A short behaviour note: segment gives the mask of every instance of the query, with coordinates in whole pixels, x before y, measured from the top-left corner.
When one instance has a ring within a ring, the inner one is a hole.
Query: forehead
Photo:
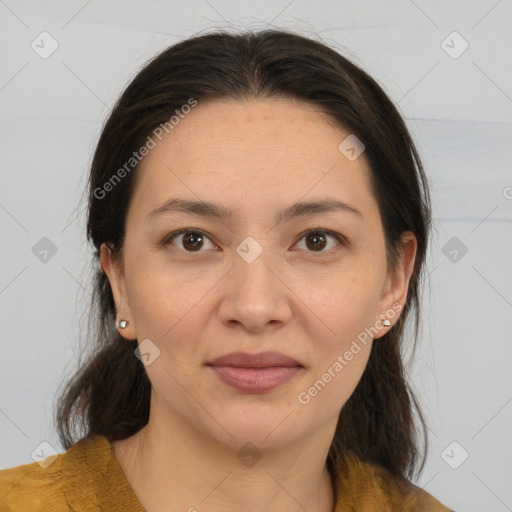
[[[210,200],[221,204],[234,211],[259,207],[279,209],[299,200],[310,200],[327,196],[339,199],[371,214],[379,213],[370,189],[367,165],[363,155],[351,162],[339,149],[339,144],[351,134],[313,105],[290,99],[258,98],[250,100],[217,100],[200,103],[180,120],[156,145],[143,160],[139,169],[134,197],[136,207],[149,211],[171,197]]]

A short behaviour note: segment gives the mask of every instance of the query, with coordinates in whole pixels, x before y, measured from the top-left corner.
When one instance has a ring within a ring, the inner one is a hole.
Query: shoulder
[[[62,478],[62,453],[45,468],[44,463],[48,464],[48,457],[40,464],[36,462],[22,465],[0,471],[0,510],[8,512],[30,512],[38,510],[44,510],[48,512],[67,510],[63,493]]]
[[[350,512],[355,511],[364,512],[453,512],[430,494],[406,480],[397,478],[386,469],[374,463],[362,461],[353,454],[348,454],[347,462],[336,478],[337,498],[335,512]]]
[[[17,466],[0,471],[0,510],[7,512],[61,512],[75,510],[73,504],[79,502],[83,506],[84,500],[91,501],[90,505],[95,505],[90,497],[92,493],[88,492],[94,485],[96,479],[101,476],[109,461],[110,451],[108,440],[101,435],[93,438],[84,438],[80,440],[63,453],[47,458],[42,461]]]

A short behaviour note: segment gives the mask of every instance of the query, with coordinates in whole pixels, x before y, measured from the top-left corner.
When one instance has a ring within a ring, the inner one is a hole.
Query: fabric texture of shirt
[[[45,463],[29,463],[0,471],[0,512],[146,512],[128,482],[109,441],[103,435],[81,439],[44,469]],[[423,490],[409,483],[405,488],[399,485],[387,470],[374,464],[366,463],[352,456],[346,470],[335,482],[337,497],[333,512],[453,512]]]

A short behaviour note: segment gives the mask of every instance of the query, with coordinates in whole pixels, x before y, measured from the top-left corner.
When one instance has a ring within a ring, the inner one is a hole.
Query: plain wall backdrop
[[[139,68],[155,54],[179,40],[215,28],[238,29],[276,26],[320,37],[370,73],[384,87],[406,119],[420,151],[431,184],[435,223],[428,265],[430,280],[425,294],[423,330],[410,375],[427,415],[430,446],[427,464],[417,484],[457,511],[512,511],[512,371],[512,171],[512,30],[512,1],[504,0],[435,1],[431,0],[360,1],[352,0],[271,0],[229,2],[225,0],[161,1],[0,1],[0,34],[2,57],[0,72],[1,152],[0,211],[1,242],[0,305],[0,468],[33,462],[32,455],[44,441],[62,453],[53,423],[55,393],[64,376],[74,371],[83,311],[89,305],[91,252],[85,241],[85,203],[82,195],[94,147],[109,109]]]

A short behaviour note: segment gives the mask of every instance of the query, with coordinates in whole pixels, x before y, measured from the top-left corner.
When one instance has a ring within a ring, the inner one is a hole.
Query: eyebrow
[[[233,212],[220,205],[203,201],[187,200],[174,198],[168,200],[147,214],[147,221],[163,214],[178,212],[189,214],[201,217],[220,219],[221,220],[231,218]],[[287,221],[296,218],[328,212],[337,211],[354,214],[362,218],[362,213],[356,208],[340,200],[327,199],[307,202],[298,202],[282,210],[278,213],[279,221]]]

